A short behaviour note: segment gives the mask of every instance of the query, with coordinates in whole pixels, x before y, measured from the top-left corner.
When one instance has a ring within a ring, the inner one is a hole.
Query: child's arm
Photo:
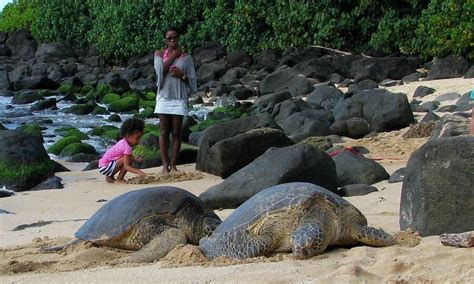
[[[125,170],[136,174],[141,177],[146,176],[146,173],[140,170],[133,167],[132,164],[133,160],[133,156],[131,155],[125,155],[124,158],[124,168]]]

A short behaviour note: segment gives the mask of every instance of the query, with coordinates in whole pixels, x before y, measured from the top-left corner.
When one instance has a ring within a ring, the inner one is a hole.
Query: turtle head
[[[209,217],[205,217],[204,219],[203,217],[203,234],[206,236],[210,236],[221,223],[222,221],[218,218]]]

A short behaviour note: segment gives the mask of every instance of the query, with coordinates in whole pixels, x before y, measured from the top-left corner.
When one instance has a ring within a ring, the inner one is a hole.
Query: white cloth
[[[187,116],[188,112],[187,99],[166,99],[158,96],[156,100],[155,113],[162,114],[167,114],[178,115]]]

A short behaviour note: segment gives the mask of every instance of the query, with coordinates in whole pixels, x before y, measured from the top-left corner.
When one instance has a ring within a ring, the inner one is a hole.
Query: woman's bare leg
[[[183,120],[183,116],[177,115],[173,115],[172,120],[172,138],[173,136],[172,145],[172,154],[171,167],[171,171],[178,171],[177,167],[176,167],[182,141],[181,132],[182,124]]]
[[[160,137],[159,141],[160,147],[160,152],[163,166],[162,173],[167,173],[170,171],[169,164],[170,164],[169,159],[168,151],[169,145],[169,138],[171,130],[172,122],[172,115],[165,114],[161,114],[159,115],[160,123]]]

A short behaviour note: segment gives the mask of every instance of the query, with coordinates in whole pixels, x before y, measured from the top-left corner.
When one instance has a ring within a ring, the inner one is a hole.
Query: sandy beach
[[[348,248],[330,248],[321,255],[305,260],[295,260],[288,254],[281,254],[241,261],[227,259],[207,260],[194,245],[178,246],[163,260],[148,264],[122,264],[116,265],[110,262],[129,253],[111,248],[97,248],[85,243],[73,246],[60,253],[42,253],[40,247],[55,244],[63,244],[73,239],[74,234],[89,217],[108,200],[131,190],[162,185],[171,185],[185,189],[196,195],[221,182],[221,178],[206,173],[191,176],[195,179],[177,182],[167,180],[158,184],[130,184],[116,185],[106,183],[98,171],[81,171],[85,164],[64,164],[73,171],[55,174],[63,179],[64,189],[20,192],[11,197],[0,199],[0,208],[12,214],[0,214],[0,283],[27,283],[50,282],[56,283],[187,282],[266,282],[375,283],[474,283],[474,249],[443,246],[437,236],[419,238],[415,232],[400,232],[399,221],[400,198],[402,183],[389,183],[385,181],[374,184],[378,191],[364,196],[349,197],[345,198],[363,212],[371,226],[381,228],[398,237],[399,244],[390,247],[378,248],[363,246]],[[355,140],[347,139],[345,146],[359,145],[367,148],[371,152],[367,157],[374,158],[391,174],[398,169],[405,166],[411,153],[426,142],[427,138],[416,138],[406,139],[401,136],[408,129],[404,129],[368,138]],[[474,85],[474,79],[447,79],[449,80],[424,81],[388,88],[392,92],[405,93],[410,101],[417,86],[422,85],[435,88],[435,93],[423,98],[424,101],[432,100],[441,94],[454,91],[461,95],[471,90]],[[180,165],[180,171],[193,173],[195,164]],[[233,210],[217,210],[216,214],[225,219]],[[160,167],[143,170],[147,173],[159,173]],[[442,105],[454,103],[445,100]]]

